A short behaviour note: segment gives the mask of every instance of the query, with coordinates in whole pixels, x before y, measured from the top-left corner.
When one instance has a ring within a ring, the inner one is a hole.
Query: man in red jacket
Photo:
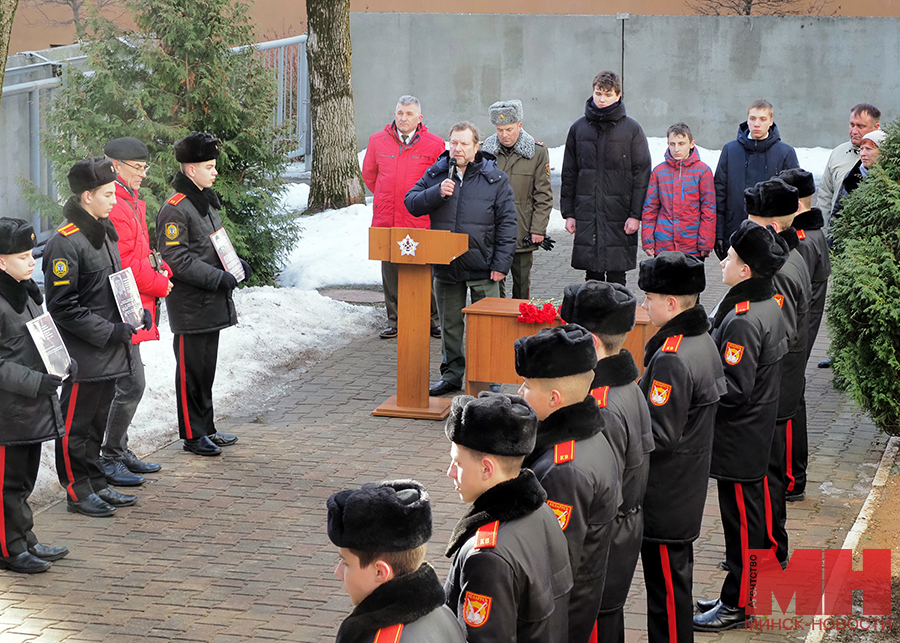
[[[392,123],[370,137],[363,164],[363,178],[367,187],[374,195],[372,227],[430,228],[429,216],[413,217],[404,206],[404,196],[445,149],[444,140],[431,133],[422,123],[423,117],[418,99],[408,94],[399,98]],[[397,265],[389,262],[382,262],[382,277],[388,323],[388,327],[379,334],[383,340],[397,337],[397,310],[398,270]],[[431,309],[431,334],[435,337],[441,337],[435,300],[432,294]]]
[[[149,151],[144,143],[132,136],[111,140],[104,149],[104,153],[112,162],[117,174],[115,183],[116,201],[109,217],[115,228],[119,238],[117,242],[123,268],[131,267],[140,294],[143,307],[151,312],[153,323],[149,330],[138,329],[132,340],[133,372],[117,380],[101,451],[101,463],[108,483],[121,486],[141,485],[145,480],[140,474],[157,472],[161,469],[160,464],[140,461],[128,447],[127,430],[144,392],[145,376],[139,348],[140,342],[160,339],[157,324],[159,309],[159,299],[165,297],[173,287],[169,280],[170,270],[155,251],[151,251],[146,220],[146,203],[138,198],[138,190],[149,169]]]

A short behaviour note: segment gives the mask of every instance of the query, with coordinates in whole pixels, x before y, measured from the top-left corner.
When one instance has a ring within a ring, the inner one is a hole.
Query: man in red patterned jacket
[[[423,117],[418,99],[405,94],[399,98],[392,123],[370,137],[364,160],[362,173],[365,184],[374,195],[372,227],[430,228],[429,216],[413,217],[404,206],[405,195],[445,149],[444,140],[431,133],[422,123]],[[398,265],[388,262],[382,262],[382,277],[388,325],[380,334],[381,339],[395,338],[398,334],[397,321]],[[436,305],[432,294],[431,309],[431,334],[435,337],[441,337]]]
[[[156,252],[151,252],[146,217],[146,203],[138,198],[138,190],[149,169],[149,151],[144,143],[132,136],[111,140],[104,149],[105,155],[111,160],[116,171],[116,202],[109,217],[115,228],[119,238],[117,243],[123,269],[131,267],[140,294],[143,307],[151,312],[153,323],[149,330],[138,329],[132,339],[133,373],[117,379],[114,397],[110,409],[104,441],[101,448],[101,463],[108,482],[113,485],[126,486],[140,485],[145,479],[139,474],[159,472],[161,465],[140,461],[128,447],[127,429],[142,398],[145,386],[145,376],[139,348],[140,342],[160,339],[157,324],[159,310],[158,301],[169,293],[172,287],[169,268]]]

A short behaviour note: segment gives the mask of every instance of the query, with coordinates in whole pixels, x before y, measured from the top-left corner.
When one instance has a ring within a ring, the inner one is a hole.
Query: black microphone
[[[448,158],[448,179],[452,180],[453,178],[458,164],[456,159],[453,157]]]

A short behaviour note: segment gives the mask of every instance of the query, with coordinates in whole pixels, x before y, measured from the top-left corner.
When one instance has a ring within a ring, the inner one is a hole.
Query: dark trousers
[[[132,373],[116,380],[115,393],[112,401],[101,451],[103,457],[111,459],[120,459],[126,455],[128,448],[128,440],[127,431],[135,414],[144,392],[146,383],[144,366],[141,359],[139,344],[131,346],[132,354]]]
[[[693,604],[692,589],[693,543],[663,544],[644,541],[641,553],[647,597],[647,619],[648,639],[650,643],[689,643],[693,641]]]
[[[585,281],[591,280],[602,281],[613,283],[617,283],[622,285],[626,285],[626,271],[610,271],[602,272],[586,271]]]
[[[65,419],[65,435],[56,440],[56,465],[59,482],[66,489],[68,500],[77,501],[108,486],[104,473],[99,464],[101,443],[106,429],[111,403],[115,393],[116,379],[98,382],[63,383],[61,401],[62,414]]]
[[[530,274],[533,264],[534,252],[516,252],[514,257],[510,272],[513,284],[511,298],[530,300]],[[506,297],[506,278],[499,282],[500,297]]]
[[[386,310],[389,326],[396,328],[398,323],[398,296],[399,264],[388,262],[382,262],[382,281]],[[432,289],[431,302],[431,327],[434,328],[440,325],[435,297]]]
[[[3,524],[0,530],[0,556],[11,557],[19,555],[39,542],[33,533],[33,514],[27,500],[34,488],[40,465],[41,451],[41,443],[10,446],[0,446],[0,480],[2,484],[0,491]]]
[[[764,482],[740,483],[721,481],[717,481],[719,503],[725,539],[725,555],[729,569],[720,594],[721,602],[730,607],[745,607],[749,594],[749,549],[765,549],[766,540],[764,512]]]
[[[597,618],[597,643],[624,643],[625,639],[624,605],[620,607],[600,613]]]
[[[786,451],[787,435],[793,421],[780,419],[776,421],[767,475],[764,481],[766,542],[781,563],[786,561],[788,553],[788,535],[786,529],[786,503],[785,499],[786,481]]]
[[[785,460],[787,468],[785,481],[786,485],[785,489],[786,495],[795,495],[805,493],[807,478],[808,452],[807,418],[805,398],[805,393],[800,401],[796,414],[788,425],[786,435],[786,455]]]
[[[175,383],[179,431],[180,439],[195,439],[216,433],[214,418],[212,391],[216,371],[219,331],[204,333],[174,335],[173,343],[176,361]]]

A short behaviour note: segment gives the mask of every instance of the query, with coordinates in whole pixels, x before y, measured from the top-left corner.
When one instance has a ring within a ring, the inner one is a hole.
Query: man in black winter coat
[[[480,143],[477,128],[471,123],[463,121],[454,125],[449,133],[450,151],[442,154],[436,163],[427,170],[405,197],[406,208],[414,216],[431,215],[431,229],[468,234],[468,251],[447,265],[433,265],[434,290],[442,332],[442,346],[441,379],[430,387],[430,395],[439,396],[461,389],[465,369],[465,359],[463,343],[464,323],[462,312],[469,291],[472,304],[486,297],[499,297],[499,281],[505,278],[512,264],[516,245],[517,213],[513,191],[506,174],[498,169],[494,155],[479,151]]]
[[[747,217],[744,202],[744,190],[773,177],[784,169],[800,167],[793,147],[781,141],[779,130],[773,119],[773,105],[765,99],[756,100],[749,108],[747,120],[739,126],[736,140],[726,144],[721,153],[715,173],[716,207],[717,217],[715,251],[720,260],[725,260],[730,237]]]

